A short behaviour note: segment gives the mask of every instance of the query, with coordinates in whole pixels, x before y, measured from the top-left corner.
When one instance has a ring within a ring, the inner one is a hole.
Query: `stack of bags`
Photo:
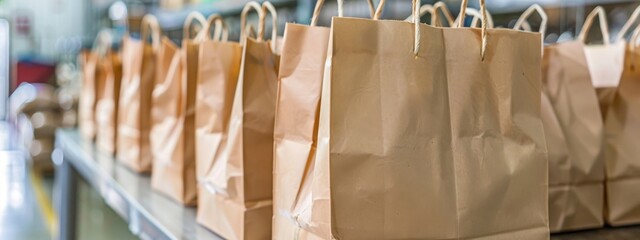
[[[78,122],[81,133],[88,139],[95,142],[101,150],[113,154],[116,152],[115,146],[117,130],[117,126],[116,121],[118,113],[118,105],[120,90],[120,83],[122,79],[122,62],[120,54],[112,49],[112,35],[107,31],[102,31],[99,34],[94,45],[94,49],[82,53],[80,57],[83,69],[83,81],[81,93],[81,97],[78,104]]]
[[[23,128],[22,134],[27,136],[22,136],[28,148],[31,157],[34,170],[43,173],[48,174],[53,172],[53,164],[51,160],[51,155],[53,151],[55,142],[55,129],[60,126],[61,122],[60,108],[54,86],[47,84],[22,84],[15,90],[14,95],[26,96],[25,100],[21,103],[17,112],[25,117],[18,118],[19,125],[24,126],[30,126],[30,128]]]
[[[457,238],[526,239],[548,239],[546,149],[539,112],[541,80],[540,35],[487,28],[488,17],[481,0],[481,29],[461,28],[462,20],[447,28],[436,28],[418,23],[419,7],[415,0],[412,22],[376,20],[382,8],[376,10],[373,20],[334,18],[330,29],[325,29],[326,58],[320,54],[314,57],[319,64],[314,65],[302,64],[298,59],[313,59],[308,56],[295,56],[300,53],[309,54],[307,49],[287,52],[287,46],[310,46],[294,43],[316,40],[310,34],[293,36],[287,27],[281,65],[278,110],[287,109],[288,126],[280,123],[276,113],[274,239],[452,239]],[[309,79],[309,66],[314,66],[318,89],[304,95],[287,85]],[[285,59],[298,64],[292,73],[284,73]],[[305,105],[302,96],[316,95],[315,105]],[[303,130],[298,122],[312,122],[311,126]],[[463,2],[461,16],[465,15],[467,1]],[[299,114],[301,106],[311,115]],[[309,27],[299,33],[323,28]],[[306,117],[305,121],[297,121],[293,118]]]
[[[637,94],[640,90],[640,85],[634,84],[640,78],[635,69],[635,62],[638,56],[637,49],[640,26],[632,33],[631,41],[627,42],[624,38],[640,13],[640,7],[634,12],[612,44],[609,34],[606,15],[603,7],[596,7],[587,17],[578,37],[574,41],[552,44],[544,47],[543,58],[543,84],[541,112],[545,129],[549,160],[549,216],[551,232],[560,232],[602,227],[605,223],[612,226],[640,224],[640,194],[636,194],[640,186],[640,154],[637,142],[634,138],[640,131],[640,123]],[[603,44],[587,45],[586,39],[596,17],[599,17],[600,28],[602,32]],[[524,18],[536,10],[541,14],[543,20],[540,30],[543,34],[546,23],[546,16],[542,8],[534,4],[518,21],[515,28],[526,27]]]
[[[85,80],[80,105],[80,127],[83,134],[137,173],[151,173],[152,188],[185,205],[198,207],[197,222],[228,239],[452,239],[456,238],[527,239],[548,239],[551,232],[598,227],[607,222],[615,226],[640,223],[640,197],[635,192],[635,178],[640,176],[640,163],[632,137],[636,132],[634,104],[640,104],[634,96],[636,45],[640,27],[633,33],[633,41],[608,44],[604,11],[599,7],[589,16],[577,41],[542,46],[546,18],[541,8],[533,5],[518,21],[514,29],[494,29],[483,0],[479,12],[468,8],[463,0],[460,16],[473,15],[480,28],[464,28],[464,17],[453,18],[443,3],[422,7],[414,0],[411,16],[405,21],[379,20],[385,1],[371,11],[372,19],[333,17],[331,27],[315,26],[324,1],[318,0],[310,26],[287,23],[283,41],[277,39],[277,14],[271,3],[248,2],[241,14],[240,42],[229,42],[227,25],[219,15],[205,16],[194,12],[185,19],[183,46],[177,46],[161,34],[157,20],[149,14],[142,21],[140,40],[125,36],[121,53],[99,48],[85,55]],[[600,16],[606,46],[585,45],[586,34],[596,16]],[[519,30],[531,28],[526,20],[536,9],[544,17],[539,34]],[[257,27],[247,23],[246,16],[255,10],[259,19]],[[432,13],[432,26],[418,22],[421,14]],[[265,25],[270,14],[272,28],[271,39],[265,39]],[[438,10],[443,11],[446,22],[440,22]]]
[[[277,40],[277,15],[271,3],[248,3],[241,15],[241,42],[228,42],[226,24],[219,16],[189,15],[185,23],[185,37],[180,48],[161,36],[157,22],[152,16],[144,17],[141,41],[125,37],[121,55],[112,56],[108,50],[89,55],[98,62],[86,65],[85,98],[93,101],[94,114],[81,127],[86,137],[96,136],[99,147],[109,151],[99,140],[110,125],[105,116],[116,116],[116,158],[137,172],[151,172],[152,188],[186,205],[198,205],[198,222],[228,239],[353,238],[469,238],[486,236],[544,238],[548,236],[546,165],[544,138],[538,107],[540,103],[540,34],[488,29],[484,20],[480,29],[462,28],[460,21],[450,28],[436,28],[417,22],[418,2],[414,2],[416,17],[407,22],[377,20],[384,5],[384,0],[373,14],[373,20],[335,17],[331,28],[288,24],[282,45]],[[255,36],[251,35],[245,19],[251,10],[257,12],[259,22]],[[119,96],[108,89],[117,85],[117,59],[122,59],[122,76]],[[272,18],[272,40],[264,39],[267,14]],[[201,23],[200,31],[192,33],[192,21]],[[511,44],[513,48],[497,48],[497,42]],[[485,10],[481,9],[478,19],[487,19]],[[314,16],[318,15],[323,2],[319,1]],[[216,25],[212,38],[209,28]]]
[[[71,63],[61,63],[57,68],[57,80],[58,86],[57,92],[58,100],[61,110],[61,127],[68,128],[72,128],[77,127],[78,117],[78,107],[80,88],[79,90],[80,85],[78,79],[80,75],[75,64]]]

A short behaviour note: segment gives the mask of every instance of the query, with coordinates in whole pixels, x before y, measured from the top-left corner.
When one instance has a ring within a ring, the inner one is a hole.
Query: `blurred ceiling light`
[[[111,5],[109,9],[109,16],[111,20],[116,21],[125,20],[127,16],[127,8],[124,2],[120,1],[118,1]]]

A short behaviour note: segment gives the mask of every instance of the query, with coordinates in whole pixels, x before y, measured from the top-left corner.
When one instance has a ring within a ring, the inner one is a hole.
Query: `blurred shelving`
[[[164,9],[159,7],[155,8],[150,12],[157,17],[162,28],[170,29],[181,28],[184,21],[188,14],[193,11],[197,11],[206,16],[216,13],[222,15],[223,17],[227,17],[239,15],[243,7],[252,0],[225,0],[221,1],[216,1],[212,3],[201,3],[190,5],[178,10]],[[270,2],[277,8],[294,7],[298,4],[298,0],[271,0]]]

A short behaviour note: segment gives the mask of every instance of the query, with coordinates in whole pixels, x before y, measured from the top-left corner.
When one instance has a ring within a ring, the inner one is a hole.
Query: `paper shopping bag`
[[[227,239],[271,239],[272,194],[273,131],[277,81],[277,66],[278,58],[274,40],[277,34],[277,18],[274,7],[267,1],[261,6],[255,2],[249,2],[241,13],[241,34],[245,33],[246,14],[253,8],[258,12],[260,22],[256,39],[241,35],[244,45],[240,69],[225,141],[216,155],[211,168],[200,183],[203,189],[200,202],[207,205],[208,216],[204,216],[203,210],[198,213],[198,222]],[[273,24],[272,41],[264,41],[264,23],[267,10],[271,13]]]
[[[315,157],[316,142],[319,106],[324,67],[329,39],[330,28],[315,26],[318,14],[323,1],[317,1],[314,16],[311,21],[311,27],[292,23],[286,23],[278,81],[277,104],[275,116],[274,139],[274,194],[273,239],[287,239],[292,236],[289,232],[294,231],[295,221],[291,220],[292,215],[280,213],[294,211],[293,207],[302,182],[307,172],[307,162]]]
[[[212,194],[208,192],[211,188],[207,188],[207,175],[220,173],[213,173],[212,168],[217,159],[216,157],[228,138],[227,130],[230,123],[231,110],[239,74],[242,55],[242,44],[227,41],[228,32],[226,24],[220,16],[216,14],[209,17],[205,31],[209,30],[212,24],[216,25],[214,39],[207,39],[200,46],[196,101],[196,167],[198,183],[198,198],[197,221],[205,226],[209,226],[220,218],[219,210],[213,207],[211,199]],[[208,38],[210,34],[204,36]]]
[[[547,162],[542,123],[540,119],[540,34],[501,29],[486,29],[486,22],[481,29],[437,28],[417,23],[344,18],[333,18],[321,95],[316,155],[305,163],[307,170],[297,191],[292,211],[277,214],[288,215],[299,230],[280,239],[543,239],[549,238],[547,207]],[[414,15],[418,15],[418,1],[414,1]]]
[[[568,153],[568,159],[558,159],[550,161],[549,209],[550,220],[550,228],[552,232],[566,231],[598,227],[603,226],[604,189],[603,124],[597,95],[592,83],[592,77],[589,64],[585,52],[585,44],[580,40],[569,42],[559,43],[545,47],[543,65],[543,74],[544,90],[552,105],[566,142]],[[599,12],[603,12],[602,8],[596,8],[588,17],[586,22],[591,22]],[[559,133],[551,132],[547,135],[552,136]],[[601,21],[604,30],[605,22]]]
[[[216,33],[213,39],[208,39],[209,35],[204,35],[208,38],[200,45],[198,74],[196,92],[196,160],[197,178],[202,179],[210,170],[220,146],[226,137],[225,131],[229,125],[230,114],[239,73],[242,50],[240,43],[228,41],[228,32],[227,25],[218,14],[208,17],[208,27],[216,23]],[[205,207],[201,205],[200,209]]]
[[[103,60],[98,63],[98,67],[104,70],[105,75],[103,84],[103,87],[97,88],[102,91],[97,99],[95,116],[96,124],[96,144],[98,148],[111,155],[116,153],[117,124],[118,114],[118,108],[120,91],[120,87],[122,75],[122,60],[120,54],[115,52],[110,51]]]
[[[548,153],[549,167],[549,184],[550,188],[549,199],[550,208],[553,208],[550,212],[550,223],[556,223],[561,222],[566,214],[562,211],[558,211],[557,208],[561,209],[562,205],[557,204],[562,203],[567,199],[566,194],[560,194],[557,190],[558,186],[563,186],[571,183],[571,172],[572,166],[569,157],[570,154],[562,124],[559,120],[552,103],[546,91],[542,91],[541,98],[541,119],[543,124]],[[544,37],[547,21],[547,16],[543,8],[536,4],[534,4],[524,12],[514,25],[514,29],[518,29],[522,28],[531,31],[530,27],[526,19],[535,12],[538,12],[541,18],[539,31]]]
[[[151,172],[152,158],[149,140],[149,134],[151,126],[151,101],[156,72],[156,54],[160,46],[159,27],[156,19],[151,15],[147,15],[142,19],[141,34],[141,40],[133,39],[129,37],[125,37],[123,41],[123,74],[120,99],[119,103],[117,146],[117,159],[136,172]],[[153,44],[148,44],[147,39],[150,32],[151,32]]]
[[[307,161],[313,161],[315,154],[317,133],[318,115],[324,67],[331,28],[316,26],[324,0],[316,1],[316,4],[310,26],[291,23],[286,24],[278,79],[277,104],[275,116],[274,137],[274,194],[273,239],[286,239],[294,231],[307,231],[294,228],[296,222],[291,219],[292,215],[280,213],[296,211],[292,208],[295,202],[295,198],[307,171]],[[420,15],[436,11],[432,8],[422,7]],[[337,4],[343,4],[339,0]],[[339,16],[343,16],[340,11]]]
[[[106,54],[110,51],[112,42],[111,36],[107,30],[103,30],[98,34],[94,43],[94,48],[90,51],[84,51],[81,55],[79,60],[82,64],[83,80],[78,107],[79,115],[79,129],[83,136],[90,140],[95,140],[96,132],[96,105],[103,93],[104,83],[107,76],[108,69],[105,69],[104,59]]]
[[[86,51],[81,54],[79,61],[82,63],[82,76],[83,78],[80,96],[78,106],[78,123],[80,131],[85,138],[92,140],[95,138],[95,108],[97,89],[97,82],[96,84],[97,76],[97,56],[91,52]]]
[[[159,57],[159,68],[156,85],[153,91],[152,106],[153,124],[150,138],[153,158],[151,182],[154,189],[185,205],[194,206],[197,202],[197,188],[195,166],[195,118],[194,114],[198,68],[198,51],[201,38],[192,39],[190,33],[192,21],[197,20],[201,26],[206,26],[206,20],[199,12],[192,12],[185,21],[184,37],[181,50],[167,39],[163,39]]]
[[[640,64],[640,52],[637,45],[640,34],[640,26],[634,33],[632,39],[627,46],[623,73],[608,111],[605,123],[605,147],[606,187],[606,204],[605,219],[611,226],[618,226],[636,224],[640,223],[640,196],[637,192],[640,187],[640,150],[637,137],[640,132]],[[640,8],[636,11],[640,13]]]

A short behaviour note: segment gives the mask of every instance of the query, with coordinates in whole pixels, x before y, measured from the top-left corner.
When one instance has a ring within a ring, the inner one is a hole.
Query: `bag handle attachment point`
[[[481,27],[481,40],[482,38],[481,47],[481,60],[484,62],[487,45],[487,34],[488,16],[486,6],[486,0],[479,0],[480,6],[480,12],[482,16]],[[468,0],[462,0],[461,4],[458,24],[458,28],[464,27],[464,18],[466,15],[467,6],[468,4]]]

